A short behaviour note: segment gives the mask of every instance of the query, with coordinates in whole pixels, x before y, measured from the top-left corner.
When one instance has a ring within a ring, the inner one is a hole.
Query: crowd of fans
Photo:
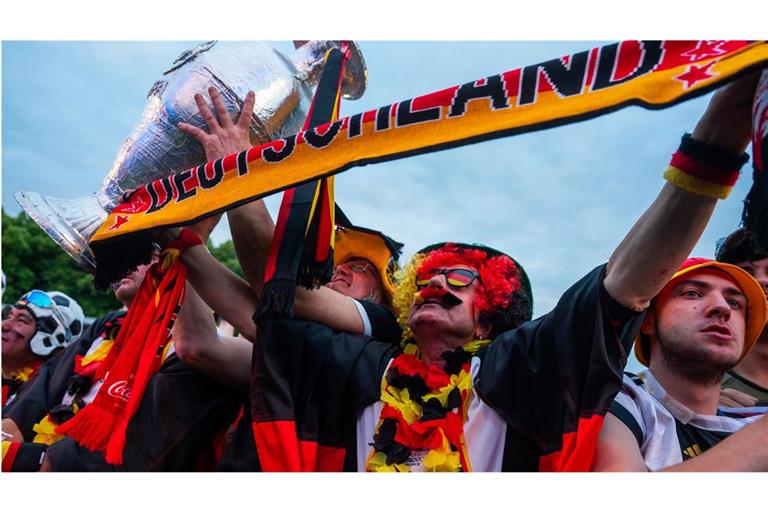
[[[186,293],[161,359],[126,427],[120,464],[109,463],[103,451],[90,449],[60,428],[96,400],[128,394],[115,383],[102,387],[123,345],[114,343],[144,279],[155,279],[147,264],[112,286],[124,308],[102,315],[85,328],[83,312],[75,299],[57,291],[31,290],[2,310],[2,467],[4,471],[250,471],[275,470],[386,471],[711,471],[768,469],[768,301],[768,256],[742,228],[721,239],[714,258],[689,257],[727,183],[740,172],[750,135],[751,101],[757,77],[752,74],[719,90],[691,134],[684,136],[664,177],[669,181],[608,259],[573,284],[549,314],[532,320],[533,299],[526,271],[514,258],[485,245],[453,242],[429,245],[400,267],[400,245],[384,233],[353,225],[337,226],[333,278],[326,287],[296,290],[292,317],[259,324],[254,320],[275,225],[261,200],[227,211],[232,237],[246,280],[231,272],[207,251],[204,244],[220,217],[155,234],[159,248],[182,239],[181,259],[188,270]],[[254,98],[249,94],[238,120],[229,119],[217,90],[209,90],[213,111],[200,93],[195,97],[209,131],[181,123],[180,130],[202,143],[209,161],[249,148],[248,129]],[[636,374],[623,373],[631,349],[646,369]]]

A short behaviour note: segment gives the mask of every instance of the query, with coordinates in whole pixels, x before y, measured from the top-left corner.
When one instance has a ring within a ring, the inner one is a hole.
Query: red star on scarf
[[[110,227],[107,231],[111,231],[119,229],[122,225],[126,223],[129,219],[127,216],[117,215],[114,225]]]
[[[694,49],[688,50],[680,55],[687,57],[692,61],[707,57],[722,55],[727,52],[721,46],[727,41],[712,41],[708,40],[706,41],[699,41]]]
[[[711,62],[703,66],[690,65],[683,74],[673,77],[685,83],[683,88],[688,89],[698,82],[710,79],[718,75],[715,73],[710,73],[709,69],[715,62]]]

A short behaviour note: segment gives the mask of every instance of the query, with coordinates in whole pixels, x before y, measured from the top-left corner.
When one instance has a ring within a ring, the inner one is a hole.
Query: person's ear
[[[486,339],[490,336],[491,328],[490,324],[478,324],[475,329],[475,333],[474,335],[475,339]]]
[[[656,336],[656,329],[657,321],[656,316],[653,311],[648,311],[645,316],[642,324],[640,330],[641,333],[650,337]]]

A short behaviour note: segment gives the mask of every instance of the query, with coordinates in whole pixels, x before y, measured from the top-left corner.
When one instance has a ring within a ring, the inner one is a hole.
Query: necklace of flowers
[[[445,352],[441,355],[445,363],[442,367],[427,364],[419,358],[415,343],[409,339],[402,354],[394,358],[381,382],[381,399],[384,403],[366,466],[368,471],[381,472],[409,472],[411,467],[406,462],[414,455],[419,456],[426,471],[472,471],[466,448],[463,427],[466,420],[472,383],[470,371],[471,356],[491,342],[486,339],[477,339],[451,352]]]
[[[98,347],[84,355],[76,355],[74,361],[73,374],[70,379],[68,391],[73,397],[72,403],[66,405],[60,404],[53,407],[46,416],[32,427],[36,435],[32,442],[50,445],[66,436],[56,433],[56,428],[73,417],[85,404],[82,397],[89,392],[94,383],[94,377],[108,355],[113,345],[121,324],[123,317],[119,317],[114,320],[105,324],[103,338]]]

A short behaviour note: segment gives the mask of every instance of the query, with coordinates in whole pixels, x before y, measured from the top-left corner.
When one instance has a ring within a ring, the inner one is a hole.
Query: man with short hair
[[[768,452],[765,441],[768,430],[768,417],[754,412],[730,413],[718,408],[721,380],[725,372],[732,368],[748,354],[763,329],[768,311],[763,291],[759,283],[745,271],[736,266],[700,258],[689,258],[654,299],[635,344],[635,352],[639,361],[649,368],[636,376],[627,374],[621,391],[613,403],[600,436],[593,469],[597,471],[764,471],[768,469]]]
[[[768,406],[768,326],[767,324],[752,350],[733,368],[726,372],[721,385],[721,403],[726,406],[739,407]],[[759,250],[753,238],[747,230],[740,228],[718,242],[716,260],[738,266],[754,277],[762,286],[768,298],[768,252]]]
[[[3,409],[12,402],[27,382],[33,379],[41,364],[75,340],[82,333],[84,316],[81,308],[77,302],[62,292],[54,291],[46,293],[40,290],[31,290],[5,311],[2,321],[2,405]]]

